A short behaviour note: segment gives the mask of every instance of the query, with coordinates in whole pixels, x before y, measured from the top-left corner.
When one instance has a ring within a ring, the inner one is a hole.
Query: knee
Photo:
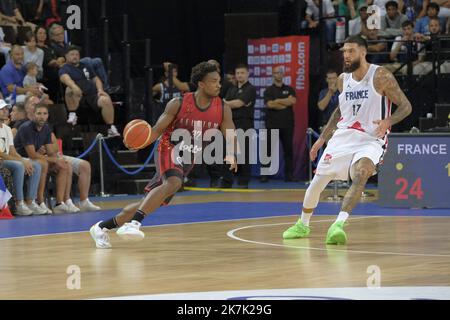
[[[182,186],[182,181],[180,178],[176,177],[170,177],[163,183],[164,185],[164,187],[168,194],[173,194],[177,192]]]
[[[34,174],[36,175],[40,175],[42,171],[42,167],[40,163],[36,162],[32,162],[32,165],[34,170]]]
[[[91,167],[88,161],[82,160],[79,165],[79,173],[80,175],[84,174],[89,175],[91,174]]]
[[[39,160],[38,163],[40,165],[41,169],[41,174],[47,173],[48,171],[48,162],[45,160]]]
[[[353,180],[356,181],[364,181],[368,179],[372,174],[373,173],[371,169],[366,167],[358,166],[360,167],[357,167],[354,173]]]

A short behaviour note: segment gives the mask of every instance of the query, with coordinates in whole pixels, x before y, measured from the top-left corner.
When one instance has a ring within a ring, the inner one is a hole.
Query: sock
[[[109,230],[114,229],[118,227],[118,225],[116,221],[115,217],[109,220],[105,221],[104,221],[99,224],[99,226],[101,229],[105,228]]]
[[[146,215],[145,214],[143,211],[139,210],[137,210],[133,218],[131,219],[137,221],[140,223],[144,220]]]
[[[305,226],[309,226],[310,219],[313,213],[313,212],[310,213],[306,213],[302,211],[301,217],[301,221]]]
[[[344,222],[348,219],[349,215],[347,212],[345,212],[341,211],[338,216],[336,222]]]

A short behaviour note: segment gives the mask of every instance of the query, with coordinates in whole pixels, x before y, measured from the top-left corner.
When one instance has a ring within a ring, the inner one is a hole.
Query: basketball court
[[[177,194],[170,206],[161,208],[144,221],[145,240],[129,244],[111,233],[112,250],[96,249],[88,230],[97,221],[111,218],[127,203],[138,200],[140,196],[101,198],[95,199],[105,210],[98,212],[22,218],[4,221],[0,225],[0,299],[267,299],[450,299],[450,293],[450,211],[446,209],[391,209],[376,205],[377,190],[368,190],[373,196],[358,204],[346,228],[349,240],[346,246],[326,246],[325,239],[327,230],[334,220],[339,209],[339,203],[326,201],[334,190],[327,189],[312,220],[312,232],[308,238],[295,240],[282,240],[281,233],[297,219],[304,193],[304,186],[299,183],[271,183],[268,189],[260,189],[261,183],[254,182],[249,190],[205,191],[192,190]]]

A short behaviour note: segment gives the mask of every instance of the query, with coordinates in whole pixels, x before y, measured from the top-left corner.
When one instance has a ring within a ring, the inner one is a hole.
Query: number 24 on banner
[[[375,5],[372,5],[368,7],[367,11],[369,15],[368,19],[367,20],[367,27],[369,30],[380,29],[381,27],[381,20],[380,9],[379,7]]]

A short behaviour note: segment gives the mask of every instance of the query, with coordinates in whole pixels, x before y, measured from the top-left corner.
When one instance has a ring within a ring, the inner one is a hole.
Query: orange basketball
[[[150,141],[152,129],[150,125],[144,120],[139,119],[135,119],[128,123],[125,127],[123,132],[124,142],[126,146],[130,149],[142,149],[146,147],[150,144]]]

